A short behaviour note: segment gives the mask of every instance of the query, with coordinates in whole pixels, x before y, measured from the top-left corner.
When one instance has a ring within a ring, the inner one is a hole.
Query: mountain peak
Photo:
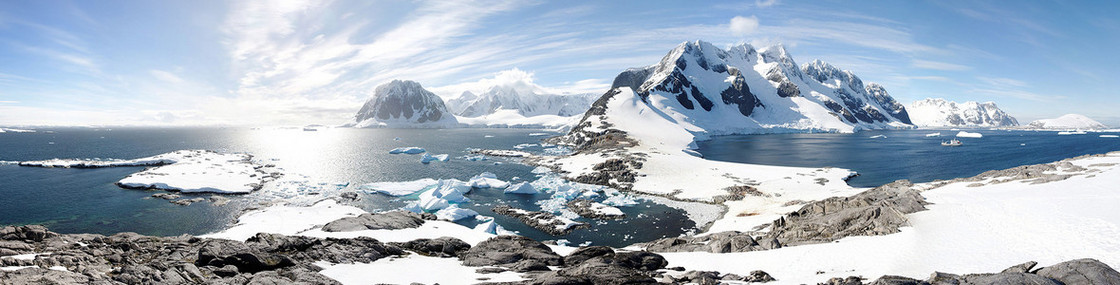
[[[363,106],[355,116],[355,125],[359,127],[450,127],[456,125],[457,121],[447,110],[443,100],[433,93],[423,88],[420,83],[408,80],[393,80],[375,88],[373,96]]]
[[[928,98],[914,102],[907,108],[914,125],[929,127],[996,127],[1019,126],[1019,121],[1002,110],[993,102],[986,102],[982,103],[971,101],[959,103],[940,98]]]

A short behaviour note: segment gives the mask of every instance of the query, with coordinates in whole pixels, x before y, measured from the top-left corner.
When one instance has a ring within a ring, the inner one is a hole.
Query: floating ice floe
[[[390,154],[418,154],[426,152],[427,151],[423,148],[417,147],[403,147],[399,148],[395,148],[389,151]]]
[[[471,178],[468,182],[470,186],[478,188],[504,188],[509,187],[510,183],[505,181],[499,180],[495,174],[488,172],[484,172]]]
[[[431,155],[428,153],[424,153],[421,159],[421,163],[426,164],[428,164],[433,161],[438,161],[443,162],[448,161],[450,155],[446,154]]]
[[[623,216],[625,215],[621,209],[612,206],[597,202],[591,202],[590,205],[589,210],[601,215],[606,216]]]
[[[531,143],[527,143],[523,144],[519,144],[514,146],[513,148],[516,149],[524,149],[526,148],[538,146],[537,144]]]
[[[508,187],[503,191],[506,194],[536,194],[540,192],[531,184],[527,182],[521,182]]]
[[[935,133],[932,133],[924,135],[927,137],[940,137],[941,135],[941,133],[939,132]]]
[[[959,137],[972,138],[982,138],[983,136],[982,134],[978,133],[973,133],[965,131],[961,131],[955,136]]]
[[[59,159],[19,162],[20,166],[47,167],[87,168],[138,166],[157,166],[128,176],[116,183],[120,188],[156,189],[185,192],[238,193],[248,193],[261,188],[265,182],[276,178],[280,174],[267,172],[270,168],[254,163],[251,156],[247,154],[228,154],[205,150],[181,150],[143,158],[127,160],[113,159]]]
[[[2,128],[1,128],[0,129],[0,133],[8,132],[15,133],[33,133],[37,132],[35,130],[25,129]]]
[[[469,161],[484,161],[489,159],[484,155],[467,155],[469,156],[464,156],[463,159]]]
[[[506,157],[528,157],[533,155],[528,152],[523,151],[511,150],[477,150],[472,150],[474,153],[487,155],[491,156]]]
[[[530,133],[529,136],[546,136],[550,134],[547,133]]]
[[[418,179],[420,180],[397,182],[382,182],[368,183],[359,187],[374,192],[392,196],[406,196],[420,191],[429,186],[435,185],[440,182],[430,178]]]
[[[471,209],[461,208],[456,205],[451,205],[446,208],[444,208],[436,212],[435,214],[437,218],[454,222],[460,220],[477,216],[479,213]]]
[[[875,136],[871,136],[868,138],[877,139],[883,138],[882,139],[888,138],[884,135],[873,135]]]
[[[1086,132],[1082,131],[1064,131],[1056,133],[1059,135],[1082,135],[1087,134]]]
[[[1098,137],[1105,138],[1120,138],[1120,136],[1116,135],[1101,135]]]

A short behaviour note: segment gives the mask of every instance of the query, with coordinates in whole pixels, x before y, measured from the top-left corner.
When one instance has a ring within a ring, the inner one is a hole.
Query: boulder
[[[1045,277],[1062,282],[1067,285],[1096,284],[1120,284],[1120,273],[1106,264],[1094,259],[1087,258],[1068,261],[1057,264],[1037,270],[1036,274]]]
[[[526,237],[518,236],[497,236],[486,240],[472,247],[462,256],[463,264],[467,266],[491,266],[493,265],[509,267],[518,262],[525,260],[535,260],[549,266],[558,266],[563,264],[563,258],[551,250],[548,246]]]
[[[339,232],[386,229],[395,229],[414,228],[418,227],[424,223],[424,219],[421,215],[407,211],[389,211],[391,212],[373,213],[365,213],[355,217],[348,217],[339,219],[331,222],[323,226],[322,230],[328,232]]]
[[[441,237],[436,239],[418,239],[402,243],[389,243],[403,249],[410,250],[425,256],[446,257],[459,257],[466,253],[472,246],[459,239],[451,237]]]

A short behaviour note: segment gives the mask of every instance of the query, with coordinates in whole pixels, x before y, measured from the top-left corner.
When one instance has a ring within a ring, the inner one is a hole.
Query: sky
[[[800,65],[819,59],[855,73],[865,81],[882,83],[897,100],[907,103],[926,98],[943,98],[956,101],[992,101],[1023,122],[1070,113],[1084,114],[1111,126],[1120,126],[1120,95],[1114,85],[1120,63],[1120,1],[798,1],[776,0],[722,1],[311,1],[61,1],[39,1],[0,1],[0,125],[277,125],[340,124],[348,122],[377,85],[396,79],[415,80],[444,97],[494,84],[518,82],[562,93],[604,93],[614,76],[626,68],[652,65],[680,42],[702,40],[724,47],[745,43],[760,47],[782,43]]]

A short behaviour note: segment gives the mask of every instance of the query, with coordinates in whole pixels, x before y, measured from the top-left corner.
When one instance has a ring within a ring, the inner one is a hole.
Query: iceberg
[[[888,138],[884,135],[873,135],[875,136],[870,136],[870,138],[875,139],[881,139],[881,138],[883,139]]]
[[[509,187],[510,183],[497,179],[497,176],[495,174],[488,172],[484,172],[471,178],[468,182],[470,186],[478,188],[504,188]]]
[[[1101,135],[1098,137],[1105,138],[1120,138],[1120,136],[1116,135]]]
[[[471,187],[464,182],[452,179],[440,180],[435,187],[419,195],[419,207],[425,211],[435,211],[449,207],[453,202],[455,204],[468,202],[471,200],[463,195],[470,192]]]
[[[436,185],[439,181],[429,178],[419,179],[419,180],[399,182],[382,182],[368,183],[360,186],[360,188],[369,190],[372,192],[379,193],[391,196],[402,196],[409,195],[422,190],[429,186]]]
[[[982,138],[983,136],[982,134],[978,133],[973,133],[965,131],[961,131],[955,136],[959,137],[972,138]]]
[[[932,133],[924,135],[927,137],[940,137],[941,135],[941,133],[939,132],[935,133]]]
[[[440,210],[435,213],[437,218],[454,222],[460,220],[477,216],[479,212],[469,209],[461,208],[456,205],[452,205],[448,207]]]
[[[531,194],[529,195],[540,193],[534,186],[527,182],[521,182],[508,187],[504,191],[505,194]]]
[[[1082,131],[1064,131],[1056,133],[1059,135],[1082,135],[1087,134],[1086,132]]]
[[[449,155],[447,154],[431,155],[428,153],[424,153],[421,159],[421,163],[426,164],[428,164],[433,161],[438,161],[443,162],[448,161],[449,157]]]
[[[524,149],[526,148],[538,146],[537,144],[531,143],[527,143],[523,144],[519,144],[514,146],[513,148],[516,149]]]
[[[390,154],[418,154],[426,152],[427,151],[423,148],[417,147],[403,147],[399,148],[395,148],[389,151]]]

